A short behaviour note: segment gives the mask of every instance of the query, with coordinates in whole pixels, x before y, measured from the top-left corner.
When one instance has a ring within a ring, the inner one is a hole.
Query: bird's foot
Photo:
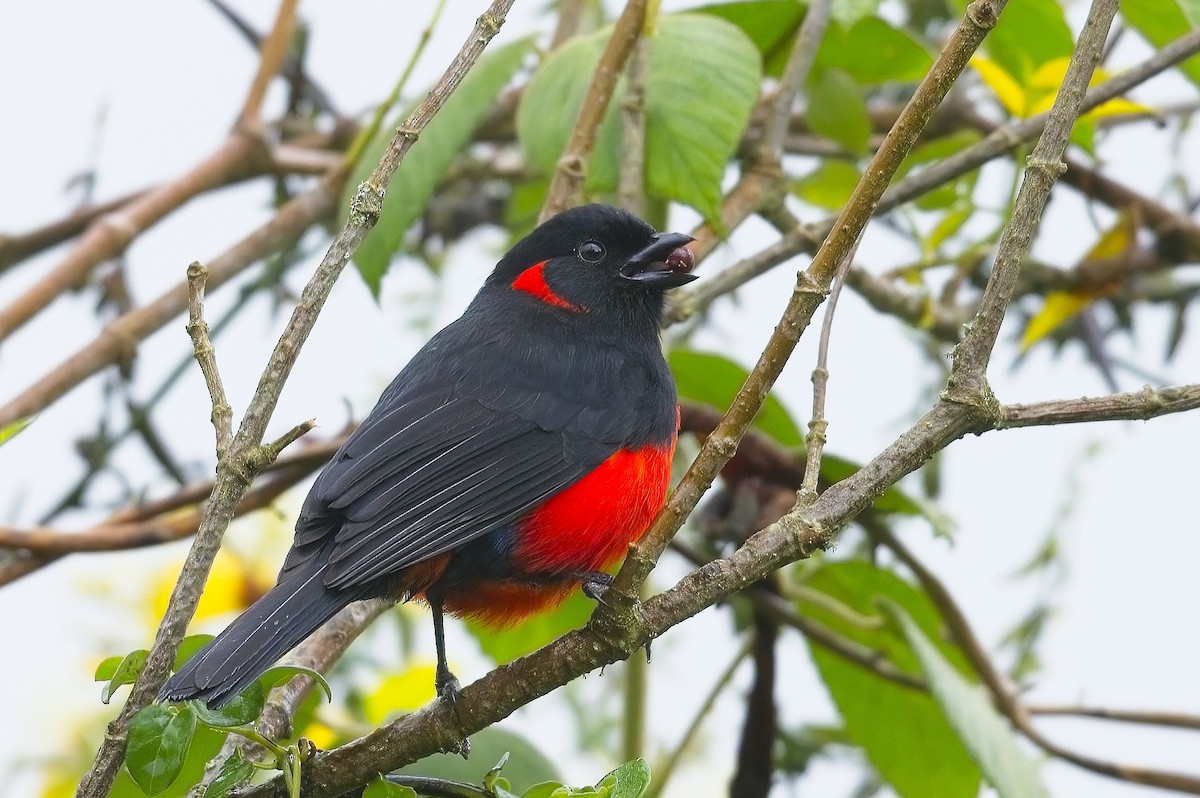
[[[461,687],[458,680],[449,669],[439,666],[435,675],[435,688],[438,697],[447,701],[458,712],[458,702],[461,692]]]
[[[614,581],[614,576],[603,572],[591,571],[580,575],[582,592],[589,598],[596,601],[601,601],[604,594]]]
[[[438,666],[435,676],[435,688],[438,697],[448,703],[453,710],[456,718],[461,725],[462,720],[459,702],[461,687],[459,681],[447,667]],[[465,759],[469,757],[470,751],[470,740],[464,735],[458,742],[458,751]]]

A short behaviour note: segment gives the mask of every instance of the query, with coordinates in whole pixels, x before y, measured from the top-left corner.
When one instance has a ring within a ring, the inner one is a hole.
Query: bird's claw
[[[457,678],[447,669],[438,669],[435,677],[435,688],[438,697],[448,703],[454,712],[457,720],[462,723],[459,701],[461,693],[461,687]],[[469,758],[471,748],[469,738],[465,736],[458,741],[458,751],[465,759]]]
[[[601,601],[604,594],[612,584],[614,580],[613,576],[609,574],[601,572],[592,572],[584,575],[581,580],[581,589],[585,596],[595,601]]]

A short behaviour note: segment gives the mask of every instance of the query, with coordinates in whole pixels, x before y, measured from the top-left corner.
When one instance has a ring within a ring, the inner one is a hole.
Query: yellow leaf
[[[1026,92],[1015,79],[998,64],[980,56],[973,56],[970,62],[979,74],[982,80],[993,90],[1004,107],[1013,115],[1023,117],[1027,115],[1026,111],[1029,101]]]
[[[1048,91],[1056,94],[1065,76],[1070,61],[1069,57],[1060,57],[1044,62],[1034,72],[1029,81],[1029,89],[1038,89],[1040,94]]]
[[[240,559],[223,549],[217,555],[193,620],[200,621],[227,613],[241,610],[248,606],[266,587]],[[165,612],[178,576],[178,566],[173,564],[160,573],[154,581],[149,605],[151,623],[156,625]]]
[[[329,750],[336,746],[339,741],[340,737],[330,726],[317,720],[315,720],[306,725],[303,731],[302,736],[314,744],[318,749],[325,750]]]
[[[1090,295],[1071,291],[1055,291],[1047,294],[1043,308],[1030,320],[1020,343],[1020,351],[1025,352],[1035,343],[1051,333],[1093,301],[1094,297]]]
[[[1031,77],[1028,89],[1033,102],[1029,103],[1029,115],[1034,115],[1050,109],[1066,74],[1069,58],[1064,57],[1050,60],[1040,65]],[[1119,98],[1104,103],[1080,117],[1082,119],[1094,119],[1107,116],[1142,113],[1154,114],[1153,109],[1131,101]],[[1109,73],[1102,68],[1096,68],[1089,86],[1094,86],[1108,79]]]
[[[1116,223],[1102,234],[1100,238],[1085,256],[1085,260],[1108,258],[1116,257],[1127,251],[1135,242],[1137,228],[1132,214],[1124,210],[1119,213]]]
[[[365,698],[363,707],[366,720],[373,724],[379,724],[395,713],[415,711],[431,701],[436,696],[434,682],[436,669],[433,663],[425,663],[412,666],[400,673],[387,677],[376,690]]]

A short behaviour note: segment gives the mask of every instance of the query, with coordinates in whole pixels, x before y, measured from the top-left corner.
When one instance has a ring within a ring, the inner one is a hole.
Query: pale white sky
[[[943,462],[944,508],[959,524],[953,547],[913,523],[904,537],[952,588],[984,641],[991,644],[1028,609],[1035,590],[1009,577],[1039,546],[1068,490],[1067,469],[1095,444],[1100,452],[1084,464],[1075,510],[1059,529],[1071,569],[1042,652],[1046,666],[1032,694],[1038,701],[1200,712],[1194,677],[1200,642],[1194,618],[1199,601],[1193,574],[1200,555],[1192,443],[1200,439],[1200,413],[1153,421],[996,433],[955,443]],[[90,162],[97,114],[104,110],[98,197],[105,198],[177,175],[218,145],[231,123],[256,63],[254,55],[205,3],[116,0],[106,3],[0,5],[0,108],[0,232],[19,231],[62,214],[73,203],[62,187]],[[165,554],[75,557],[0,591],[0,633],[12,648],[0,663],[8,710],[0,724],[0,769],[24,756],[51,753],[83,707],[98,707],[89,670],[97,639],[128,649],[131,644],[78,589],[80,582],[120,571],[134,581]],[[403,295],[430,289],[418,269],[405,268],[388,280],[381,313],[353,273],[340,281],[279,405],[274,431],[313,416],[332,431],[345,422],[347,399],[360,414],[422,341],[406,324]],[[920,410],[931,371],[906,330],[848,294],[841,303],[831,358],[830,448],[860,461],[877,453]],[[365,109],[385,95],[423,25],[432,2],[327,2],[304,2],[301,13],[314,24],[308,68],[345,110]],[[140,239],[127,255],[136,299],[146,302],[180,279],[188,262],[217,254],[269,216],[269,189],[264,184],[205,197]],[[0,519],[29,522],[57,494],[65,473],[75,473],[72,441],[99,396],[101,381],[94,379],[49,410],[0,454]],[[687,720],[677,705],[697,702],[727,660],[689,651],[694,635],[721,640],[729,623],[721,611],[709,611],[656,645],[653,669],[655,741],[670,746]],[[7,399],[91,337],[92,314],[85,300],[71,299],[54,306],[0,348],[0,398]],[[1046,721],[1042,725],[1056,740],[1090,754],[1150,766],[1200,771],[1196,736],[1076,721]],[[1056,359],[1042,346],[1018,369],[1011,368],[1016,325],[1008,324],[991,376],[1002,402],[1097,395],[1106,388],[1074,347]],[[795,269],[789,265],[750,286],[735,304],[722,303],[696,344],[751,362],[783,307]],[[228,391],[240,413],[282,322],[262,303],[217,347]],[[438,326],[456,317],[497,256],[503,237],[483,231],[451,253],[447,295],[432,298]],[[673,795],[727,781],[741,710],[735,695],[721,703],[705,734],[709,755],[693,761]],[[1130,130],[1105,144],[1114,175],[1155,194],[1169,171],[1166,151],[1143,130]],[[204,473],[211,444],[207,399],[194,372],[161,411],[160,420],[189,445],[196,473]],[[833,721],[834,715],[799,642],[785,645],[780,692],[788,721]],[[1063,189],[1037,243],[1038,256],[1066,266],[1085,251],[1095,235],[1076,195]],[[1180,383],[1200,378],[1200,346],[1191,334],[1171,367],[1157,367],[1167,329],[1164,319],[1141,313],[1136,341],[1117,340],[1117,351]],[[538,735],[539,719],[559,717],[549,701],[507,722],[530,733],[572,781],[588,784],[604,772],[604,763],[570,761],[571,735]],[[483,3],[452,0],[413,85],[426,85],[438,75]],[[1053,795],[1133,798],[1153,792],[1092,776],[1067,765],[1043,768]],[[185,350],[182,319],[149,340],[138,361],[139,384],[150,389]],[[780,380],[779,393],[801,419],[808,416],[815,329]],[[704,274],[753,252],[769,240],[765,226],[751,223],[701,269]],[[822,763],[802,784],[804,794],[840,795],[852,787],[844,768]],[[892,240],[875,231],[863,246],[859,261],[879,272],[898,262]],[[5,301],[57,260],[54,252],[0,280],[0,301]],[[501,39],[528,32],[544,4],[520,0]],[[1184,82],[1163,78],[1137,96],[1151,100],[1195,97]],[[239,3],[239,8],[261,29],[269,25],[272,3]],[[618,682],[592,676],[582,688],[602,700]],[[18,779],[0,788],[5,798],[28,795],[34,782]],[[463,678],[482,676],[483,660],[468,660]],[[680,570],[668,564],[657,579],[665,586]],[[1193,133],[1189,177],[1200,175]],[[1004,177],[985,177],[1001,202]],[[672,226],[685,230],[695,217],[681,211]],[[1142,383],[1126,375],[1122,388],[1135,390]],[[143,456],[129,452],[124,459],[134,468]],[[458,652],[472,644],[456,633]],[[686,662],[695,680],[679,678]]]

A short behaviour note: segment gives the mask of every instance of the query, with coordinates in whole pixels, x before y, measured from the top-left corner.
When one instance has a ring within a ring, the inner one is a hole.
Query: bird
[[[276,584],[170,678],[159,693],[164,701],[200,700],[215,709],[230,701],[282,656],[345,606],[360,599],[422,600],[432,611],[437,662],[434,681],[437,695],[457,702],[459,683],[447,664],[443,624],[446,613],[500,628],[557,605],[578,588],[597,601],[611,581],[609,570],[645,531],[666,500],[679,421],[676,387],[662,352],[659,330],[667,291],[696,279],[690,235],[658,232],[647,222],[620,208],[592,203],[565,211],[536,227],[501,258],[461,317],[434,335],[384,390],[375,406],[318,475],[304,501]]]

